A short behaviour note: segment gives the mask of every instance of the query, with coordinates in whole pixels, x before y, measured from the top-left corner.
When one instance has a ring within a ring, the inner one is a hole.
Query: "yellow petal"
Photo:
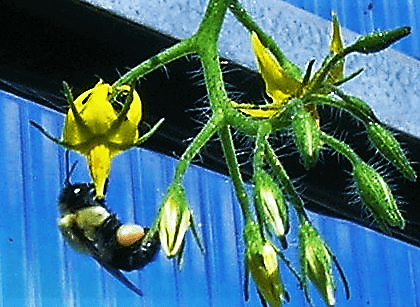
[[[76,121],[73,111],[69,109],[66,119],[63,131],[63,141],[70,145],[76,150],[86,156],[90,149],[100,138],[101,142],[119,146],[120,147],[130,147],[138,138],[138,126],[142,116],[140,98],[136,91],[133,91],[133,98],[128,111],[125,117],[117,127],[110,128],[117,119],[125,101],[119,101],[121,109],[115,109],[109,100],[112,89],[111,85],[100,82],[93,88],[80,95],[74,102],[77,111],[82,119],[82,123]],[[122,92],[129,92],[130,86],[124,85],[116,90]],[[118,99],[118,96],[113,99]],[[118,153],[117,150],[114,155]]]
[[[335,54],[339,53],[343,51],[343,43],[340,32],[340,28],[337,16],[333,13],[333,30],[332,37],[329,49],[332,54]],[[329,78],[331,82],[335,82],[340,80],[343,78],[344,66],[344,60],[340,60],[329,73]]]
[[[337,16],[334,13],[333,15],[333,28],[332,37],[330,45],[330,52],[335,54],[339,53],[343,51],[343,42],[341,37],[340,28],[340,27]]]
[[[175,197],[170,196],[165,203],[163,208],[162,215],[160,223],[160,229],[159,234],[162,248],[163,248],[167,257],[172,257],[176,256],[179,252],[186,232],[190,226],[191,217],[191,213],[187,207],[182,205],[183,199],[178,199]]]
[[[109,175],[110,170],[111,158],[111,152],[109,148],[103,144],[100,144],[93,147],[89,152],[87,156],[88,163],[91,177],[94,183],[96,190],[96,195],[99,199],[104,197],[104,190],[106,181]]]
[[[264,261],[264,265],[266,269],[268,275],[271,276],[278,273],[277,254],[274,249],[269,243],[265,243],[263,247],[263,253],[262,251]]]
[[[77,145],[87,138],[91,138],[94,135],[102,135],[110,128],[111,124],[117,117],[116,113],[108,101],[108,95],[112,87],[108,84],[104,84],[100,82],[93,88],[80,95],[74,102],[75,107],[83,121],[83,126],[76,122],[72,110],[69,109],[66,119],[65,126],[63,132],[63,140],[72,145]]]
[[[275,234],[280,237],[285,235],[285,225],[283,224],[283,220],[280,215],[277,201],[274,195],[271,190],[267,187],[263,186],[261,189],[261,196],[264,203],[265,204],[264,209],[266,214],[269,219],[270,224],[273,229]]]
[[[280,110],[275,110],[269,109],[271,110],[253,109],[239,109],[242,113],[246,115],[254,118],[265,119],[271,118],[276,115],[279,111]]]
[[[179,215],[177,205],[173,197],[169,197],[164,206],[163,212],[160,224],[161,226],[160,234],[161,238],[161,243],[167,255],[171,254],[172,247],[175,240],[176,228],[180,218]]]
[[[333,306],[335,303],[334,290],[335,292],[334,278],[332,272],[332,257],[328,250],[326,244],[319,236],[315,228],[307,222],[301,226],[299,236],[301,244],[301,248],[303,248],[303,265],[307,265],[307,274],[309,275],[303,277],[308,278],[313,282],[325,301],[329,306]]]
[[[163,222],[161,220],[159,231],[159,237],[162,249],[164,250],[165,254],[169,257],[170,253],[171,255],[169,244],[168,229],[165,227]]]
[[[271,306],[275,306],[280,307],[283,299],[284,290],[280,279],[277,259],[277,255],[273,247],[267,241],[265,244],[260,246],[257,249],[247,253],[247,266],[256,284],[258,289],[264,298],[269,304]]]
[[[87,141],[91,138],[91,134],[84,124],[84,122],[80,123],[76,120],[74,115],[72,109],[69,108],[69,110],[65,119],[65,123],[63,131],[63,141],[74,146],[85,143]],[[79,96],[77,99],[86,100],[93,90],[94,89],[90,89]],[[79,114],[81,110],[76,108]]]
[[[131,145],[137,140],[138,136],[138,128],[142,115],[140,98],[137,92],[133,90],[133,100],[131,101],[130,108],[125,119],[118,128],[109,135],[108,141],[114,144],[125,145]],[[130,86],[124,85],[117,89],[119,91],[124,90],[128,92],[130,91]],[[121,101],[124,103],[126,101]]]
[[[260,72],[265,82],[267,95],[272,98],[274,103],[287,102],[288,98],[296,93],[300,89],[301,83],[287,74],[287,73],[280,65],[272,53],[267,48],[263,46],[258,36],[255,32],[251,32],[251,42],[254,53],[256,57]]]
[[[176,239],[173,243],[172,252],[171,250],[170,256],[176,256],[179,252],[185,237],[186,232],[190,226],[191,216],[191,212],[187,209],[182,213],[182,218],[179,225],[178,226],[178,230]]]

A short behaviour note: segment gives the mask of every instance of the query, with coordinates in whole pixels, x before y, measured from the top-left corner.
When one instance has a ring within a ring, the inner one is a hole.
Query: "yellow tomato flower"
[[[97,195],[99,198],[103,197],[105,184],[109,174],[111,159],[120,152],[135,145],[139,137],[138,126],[141,119],[141,103],[138,94],[128,86],[124,85],[117,89],[119,92],[114,100],[110,101],[109,98],[112,93],[112,85],[99,82],[96,86],[80,95],[74,102],[67,114],[63,131],[63,142],[70,148],[79,152],[87,157],[90,173],[95,185]],[[129,110],[125,115],[121,113],[128,96]]]

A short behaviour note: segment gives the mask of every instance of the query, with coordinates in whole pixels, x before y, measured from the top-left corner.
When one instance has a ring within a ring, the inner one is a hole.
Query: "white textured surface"
[[[379,118],[386,123],[420,137],[420,80],[420,61],[389,49],[378,54],[366,56],[365,55],[351,56],[347,60],[346,72],[350,73],[361,67],[365,67],[364,73],[355,80],[351,81],[344,88],[350,94],[360,97],[372,107]],[[304,70],[307,63],[312,59],[316,59],[318,66],[328,49],[330,30],[330,23],[309,13],[278,0],[267,0],[263,1],[245,0],[243,4],[266,32],[273,36],[287,56]],[[162,0],[158,1],[144,0],[86,0],[91,3],[109,10],[133,20],[179,38],[185,38],[194,33],[204,12],[207,2],[203,0]],[[254,59],[249,48],[248,35],[230,13],[225,21],[220,41],[220,47],[221,55],[232,59],[251,67],[255,67]],[[343,29],[342,33],[347,43],[351,42],[358,36],[354,33]]]

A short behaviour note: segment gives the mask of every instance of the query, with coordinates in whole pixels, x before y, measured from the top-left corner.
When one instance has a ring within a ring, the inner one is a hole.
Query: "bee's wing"
[[[95,256],[94,255],[95,260],[112,275],[128,288],[140,296],[144,296],[141,290],[137,287],[130,281],[129,281],[121,271],[110,265],[103,262]]]
[[[143,296],[142,291],[138,288],[131,282],[127,279],[121,271],[113,266],[101,260],[100,253],[97,248],[93,243],[93,242],[86,238],[81,230],[77,227],[73,226],[72,229],[73,234],[78,238],[79,242],[84,248],[88,250],[90,255],[104,268],[112,275],[128,288],[140,296]]]

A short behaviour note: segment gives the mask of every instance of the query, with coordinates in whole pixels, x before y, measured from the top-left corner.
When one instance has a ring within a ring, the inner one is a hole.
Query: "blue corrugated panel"
[[[201,254],[190,233],[187,238],[184,268],[182,272],[177,272],[175,263],[166,259],[161,251],[156,261],[141,271],[126,275],[143,290],[144,297],[138,297],[103,270],[91,258],[78,254],[65,244],[56,226],[58,217],[57,200],[65,178],[64,151],[29,125],[29,120],[33,120],[58,136],[63,123],[63,115],[59,114],[5,92],[0,92],[0,193],[1,197],[0,234],[0,306],[227,306],[260,306],[253,282],[250,286],[250,301],[246,304],[243,299],[243,263],[242,220],[229,179],[219,174],[194,166],[189,169],[184,181],[189,201],[207,249],[207,254]],[[312,214],[312,219],[338,258],[347,276],[351,291],[351,299],[346,302],[341,281],[337,282],[337,306],[420,306],[420,249],[383,236],[350,223]],[[151,224],[174,172],[176,160],[144,149],[133,149],[115,158],[113,162],[107,199],[108,204],[123,222],[136,222],[146,226]],[[306,306],[296,278],[282,265],[282,277],[291,296],[290,306]],[[89,180],[84,158],[72,153],[71,158],[81,161],[71,179],[73,182]],[[288,237],[290,245],[285,255],[297,266],[297,250],[296,229]],[[324,306],[321,300],[311,286],[315,306]]]
[[[364,34],[379,30],[387,30],[403,26],[411,26],[413,34],[393,47],[395,49],[420,59],[420,27],[418,23],[418,17],[420,14],[420,2],[415,0],[384,0],[380,1],[370,0],[344,0],[340,1],[334,0],[283,0],[283,1],[313,13],[327,20],[331,20],[331,12],[337,12],[341,25],[360,34]]]

